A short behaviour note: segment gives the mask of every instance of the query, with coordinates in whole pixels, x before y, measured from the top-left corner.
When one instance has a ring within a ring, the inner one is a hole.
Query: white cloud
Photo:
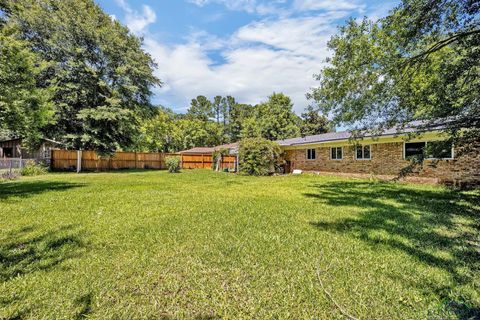
[[[192,33],[187,42],[169,47],[162,45],[149,35],[145,36],[145,48],[155,59],[158,64],[157,74],[168,86],[158,90],[159,98],[168,97],[169,102],[173,100],[179,106],[187,106],[191,98],[201,94],[211,97],[215,95],[233,95],[240,101],[254,104],[263,101],[273,92],[283,92],[291,97],[295,103],[295,110],[300,113],[307,104],[305,94],[311,86],[316,85],[312,75],[320,70],[327,55],[326,43],[336,29],[330,23],[343,15],[337,12],[331,15],[322,15],[315,17],[303,17],[280,20],[265,20],[244,26],[231,36],[225,39],[220,39],[203,32]],[[216,66],[208,56],[209,50],[220,50],[225,62]]]
[[[285,8],[278,5],[286,4],[287,0],[185,0],[188,2],[196,5],[200,7],[213,3],[224,5],[227,9],[231,10],[244,11],[250,13],[255,13],[263,16],[270,15],[278,15],[285,16],[291,12]]]
[[[116,0],[119,5],[123,10],[125,14],[125,23],[127,26],[133,33],[141,35],[141,34],[145,33],[148,26],[156,21],[156,14],[150,6],[146,5],[142,5],[142,12],[134,11],[125,0]]]
[[[187,2],[194,4],[201,7],[211,3],[216,3],[224,5],[229,9],[232,10],[241,10],[249,12],[255,12],[256,4],[257,6],[257,1],[255,0],[187,0]]]
[[[354,0],[295,0],[293,5],[294,9],[301,11],[325,10],[329,10],[333,11],[338,10],[363,10],[365,7],[365,5],[361,4]]]
[[[285,0],[269,1],[269,6],[254,0],[188,0],[199,6],[212,2],[222,3],[231,9],[248,11],[253,9],[257,14],[261,9],[268,17],[252,22],[238,29],[231,35],[220,37],[198,30],[191,30],[189,36],[184,38],[182,43],[167,45],[160,43],[154,35],[148,32],[148,24],[155,21],[155,13],[147,6],[143,6],[143,13],[135,12],[122,0],[117,0],[124,10],[126,24],[136,33],[142,32],[144,36],[144,47],[154,58],[158,65],[156,75],[164,82],[164,86],[155,90],[157,101],[178,111],[185,111],[191,99],[199,95],[211,97],[218,95],[231,95],[241,102],[255,104],[265,100],[274,92],[282,92],[290,96],[295,104],[295,112],[300,112],[309,104],[304,95],[317,84],[313,77],[324,65],[325,58],[329,56],[326,43],[337,30],[336,25],[339,19],[345,18],[355,10],[362,10],[363,6],[354,1],[338,0],[334,1],[324,0],[295,0],[289,13],[274,4],[283,4]],[[208,57],[211,52],[224,58],[221,63]],[[294,15],[294,11],[303,13]],[[314,10],[315,14],[307,11]]]

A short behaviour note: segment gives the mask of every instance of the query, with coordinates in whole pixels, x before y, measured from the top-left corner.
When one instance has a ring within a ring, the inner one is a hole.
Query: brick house
[[[385,130],[382,134],[374,136],[366,134],[361,140],[353,140],[350,132],[335,132],[278,141],[284,153],[284,159],[286,163],[286,171],[291,172],[296,169],[307,171],[354,175],[374,175],[389,178],[399,177],[403,173],[408,173],[404,178],[408,180],[416,180],[459,185],[468,184],[480,184],[480,148],[466,152],[446,141],[446,137],[440,129],[420,132],[412,125],[401,129],[396,128]],[[414,157],[425,159],[412,166]]]

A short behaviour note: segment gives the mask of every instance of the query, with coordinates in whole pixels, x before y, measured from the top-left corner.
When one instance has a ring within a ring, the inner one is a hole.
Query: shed
[[[50,160],[51,150],[58,148],[62,145],[62,143],[49,139],[45,138],[41,139],[41,142],[38,148],[34,150],[30,150],[24,146],[22,138],[16,138],[14,139],[0,141],[0,158],[18,158],[27,159],[46,160]]]

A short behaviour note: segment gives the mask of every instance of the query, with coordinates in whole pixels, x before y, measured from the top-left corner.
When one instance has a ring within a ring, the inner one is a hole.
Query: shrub
[[[281,151],[279,146],[277,143],[261,138],[249,138],[241,141],[239,147],[239,171],[244,174],[251,175],[268,175],[275,172],[280,162],[280,157]]]
[[[46,174],[49,170],[44,166],[40,164],[37,164],[34,160],[30,160],[26,162],[24,167],[20,170],[21,175],[26,176],[32,176]]]
[[[170,173],[176,173],[180,171],[180,161],[179,157],[173,156],[169,156],[165,158],[166,164],[166,165]]]
[[[220,169],[218,166],[221,161],[222,157],[223,156],[228,154],[229,153],[229,149],[223,148],[219,150],[215,150],[212,154],[212,170],[217,171]]]

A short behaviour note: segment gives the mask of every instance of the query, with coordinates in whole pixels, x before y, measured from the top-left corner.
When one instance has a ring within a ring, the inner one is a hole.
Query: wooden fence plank
[[[112,156],[107,158],[98,156],[95,151],[82,151],[81,168],[85,171],[99,171],[129,169],[166,169],[165,157],[170,156],[176,156],[180,158],[182,169],[211,169],[213,164],[212,155],[205,154],[195,155],[191,155],[163,153],[127,152],[117,152]],[[51,161],[51,166],[52,170],[66,170],[75,171],[77,164],[77,150],[52,150]],[[235,169],[236,156],[230,155],[226,155],[222,157],[220,164],[221,169]]]

